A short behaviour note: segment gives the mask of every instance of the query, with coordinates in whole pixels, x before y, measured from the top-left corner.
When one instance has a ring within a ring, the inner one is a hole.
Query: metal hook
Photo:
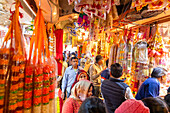
[[[49,0],[47,0],[48,3],[51,9],[51,24],[52,22],[52,8],[50,2],[49,4]]]

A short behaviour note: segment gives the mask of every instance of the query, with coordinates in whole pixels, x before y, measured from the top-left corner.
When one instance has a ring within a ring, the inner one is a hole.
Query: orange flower
[[[17,106],[20,107],[24,106],[23,105],[23,101],[19,101],[21,102],[17,102]]]
[[[9,54],[9,49],[5,48],[4,48],[0,50],[0,53],[3,54]]]
[[[19,72],[19,68],[21,67],[17,66],[12,66],[12,72]]]
[[[24,74],[19,74],[20,79],[21,78],[24,78]]]
[[[14,91],[18,89],[18,84],[14,85],[11,85],[11,86],[10,90]]]
[[[9,60],[4,59],[0,59],[0,65],[8,65]]]
[[[17,76],[12,76],[11,79],[11,81],[18,81],[19,79],[19,77]]]
[[[8,72],[7,71],[6,69],[0,69],[0,75],[4,75]]]
[[[3,105],[4,103],[4,99],[0,99],[0,105]],[[0,111],[0,113],[1,113],[1,112]]]

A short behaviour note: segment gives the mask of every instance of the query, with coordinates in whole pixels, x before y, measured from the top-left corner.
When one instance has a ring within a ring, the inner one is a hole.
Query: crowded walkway
[[[58,88],[60,89],[61,93],[60,97],[62,102],[61,109],[62,113],[169,113],[170,97],[170,87],[167,91],[167,94],[164,98],[159,96],[160,90],[160,84],[165,82],[167,74],[167,70],[161,67],[157,67],[153,69],[151,76],[143,82],[138,91],[136,95],[133,94],[130,86],[126,82],[126,78],[123,78],[123,67],[118,63],[111,64],[109,68],[109,58],[104,59],[101,55],[97,55],[93,60],[89,55],[82,54],[84,55],[79,59],[77,58],[77,54],[73,52],[74,53],[67,54],[64,51],[63,56],[64,56],[63,61],[63,67],[62,71],[63,75],[58,77]]]

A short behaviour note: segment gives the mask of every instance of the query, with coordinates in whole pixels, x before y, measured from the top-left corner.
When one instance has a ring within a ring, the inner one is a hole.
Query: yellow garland
[[[60,101],[59,97],[55,98],[57,99],[57,112],[55,113],[60,113]]]

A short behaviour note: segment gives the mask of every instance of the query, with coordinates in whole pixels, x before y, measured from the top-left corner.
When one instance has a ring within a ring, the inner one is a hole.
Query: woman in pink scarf
[[[78,111],[82,103],[86,98],[91,96],[92,94],[93,86],[92,88],[92,83],[90,81],[86,80],[81,80],[75,84],[71,91],[71,95],[65,102],[63,106],[62,113],[78,113]]]

